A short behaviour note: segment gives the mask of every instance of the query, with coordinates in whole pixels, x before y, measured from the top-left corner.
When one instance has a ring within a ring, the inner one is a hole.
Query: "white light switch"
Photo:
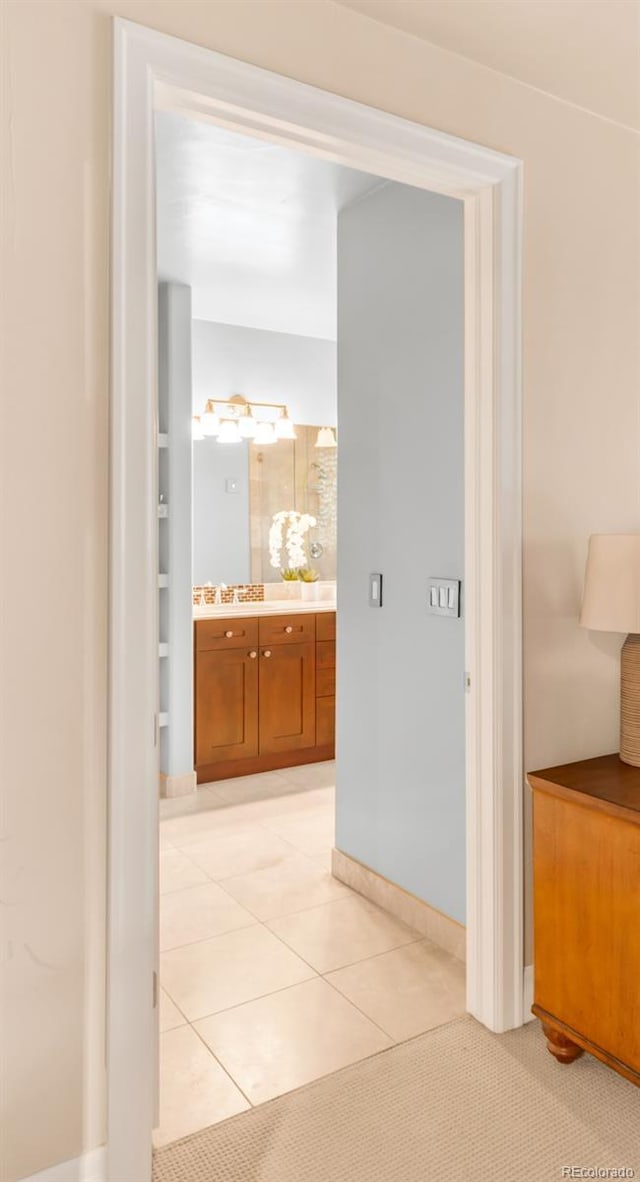
[[[428,581],[428,590],[427,609],[430,614],[447,616],[456,618],[460,616],[460,602],[461,584],[459,580],[437,577],[433,576]]]
[[[382,579],[383,577],[381,573],[372,573],[369,577],[369,606],[374,607],[382,607]]]
[[[237,494],[240,490],[240,483],[239,479],[235,478],[227,478],[225,482],[225,489],[226,493],[231,494]]]

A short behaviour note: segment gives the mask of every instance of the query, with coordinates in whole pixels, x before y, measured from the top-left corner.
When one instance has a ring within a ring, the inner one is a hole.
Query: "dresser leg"
[[[551,1026],[543,1023],[543,1029],[547,1042],[547,1049],[556,1059],[559,1063],[566,1064],[570,1064],[583,1054],[583,1049],[573,1042],[563,1033]]]

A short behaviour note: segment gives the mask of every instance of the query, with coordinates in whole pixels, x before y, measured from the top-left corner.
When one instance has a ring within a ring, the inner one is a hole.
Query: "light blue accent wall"
[[[250,561],[249,443],[245,442],[231,444],[219,443],[212,437],[193,443],[193,584],[213,583],[242,584],[251,582]],[[229,493],[228,488],[230,480],[235,480],[237,491]]]
[[[293,423],[317,425],[334,425],[336,420],[336,341],[266,331],[239,326],[195,320],[193,324],[193,377],[194,413],[199,414],[208,398],[225,399],[236,392],[256,401],[287,403]]]
[[[463,208],[460,202],[391,182],[340,212],[338,234],[338,589],[337,848],[457,920],[465,921],[465,778],[464,620],[427,614],[428,576],[464,578],[463,266]],[[368,574],[383,571],[383,608],[368,607]]]

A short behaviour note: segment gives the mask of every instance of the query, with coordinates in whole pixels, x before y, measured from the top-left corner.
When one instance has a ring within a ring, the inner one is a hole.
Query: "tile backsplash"
[[[218,602],[227,603],[232,603],[235,591],[240,602],[261,602],[265,599],[263,583],[255,584],[241,584],[229,586],[221,590]],[[201,599],[203,592],[205,603],[216,604],[216,585],[193,585],[193,605],[201,604]]]

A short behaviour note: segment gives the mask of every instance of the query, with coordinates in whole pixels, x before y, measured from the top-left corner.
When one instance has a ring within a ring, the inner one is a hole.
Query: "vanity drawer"
[[[259,640],[259,622],[257,618],[230,618],[226,617],[218,619],[195,620],[195,645],[196,651],[201,651],[247,647],[257,647]]]
[[[323,641],[335,640],[336,636],[336,612],[327,612],[325,613],[318,613],[316,617],[316,640]]]
[[[335,669],[336,657],[335,641],[331,640],[327,641],[321,641],[316,644],[316,665],[317,669]]]
[[[323,668],[316,665],[316,697],[335,696],[335,668]]]
[[[335,697],[322,697],[316,699],[316,742],[317,746],[322,746],[333,745],[335,741]]]
[[[293,613],[289,615],[280,615],[269,617],[260,617],[259,622],[259,640],[260,646],[293,643],[298,643],[315,640],[315,615]]]

